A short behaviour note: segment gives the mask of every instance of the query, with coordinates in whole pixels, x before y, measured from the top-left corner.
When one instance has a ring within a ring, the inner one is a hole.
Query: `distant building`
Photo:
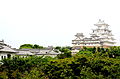
[[[35,55],[36,56],[48,56],[55,57],[59,54],[61,54],[61,52],[59,50],[53,49],[54,48],[50,46],[43,49],[20,49],[10,48],[12,47],[4,43],[3,39],[1,42],[0,40],[0,60],[8,58],[12,58],[16,56],[22,57],[25,58],[26,57]]]
[[[4,40],[3,40],[1,41],[0,42],[0,60],[8,58],[14,57],[17,52],[17,51],[12,48],[10,48],[12,47],[4,43]]]
[[[99,22],[93,25],[97,26],[97,28],[92,30],[92,33],[90,33],[90,37],[86,37],[82,34],[84,33],[78,33],[75,35],[76,39],[72,40],[73,48],[74,49],[79,49],[83,47],[102,47],[107,48],[111,46],[114,46],[115,42],[114,43],[115,38],[114,40],[113,35],[111,31],[112,30],[109,30],[108,26],[110,26],[103,21],[99,20]]]
[[[19,49],[17,54],[15,55],[22,57],[33,56],[31,55],[40,56],[48,56],[55,57],[59,54],[61,54],[61,52],[59,50],[57,53],[55,49],[46,48],[44,49]]]

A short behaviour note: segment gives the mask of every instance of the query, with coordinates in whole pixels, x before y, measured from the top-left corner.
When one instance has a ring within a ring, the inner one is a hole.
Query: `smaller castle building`
[[[4,43],[4,40],[1,40],[0,43],[0,60],[8,58],[14,57],[17,52],[17,51],[12,48],[10,48],[12,47]]]
[[[94,24],[97,28],[92,30],[92,33],[90,33],[90,37],[85,37],[83,33],[78,33],[74,36],[76,37],[73,41],[72,39],[73,49],[79,49],[83,47],[102,47],[107,48],[111,46],[114,46],[115,42],[114,43],[115,38],[114,40],[112,32],[109,28],[108,29],[109,25],[105,23],[105,22],[100,19],[98,22],[99,23]]]
[[[0,61],[4,59],[11,58],[17,57],[16,56],[25,58],[31,56],[48,56],[55,57],[60,54],[62,53],[58,50],[56,49],[55,49],[52,47],[47,47],[43,49],[19,49],[13,48],[10,46],[4,43],[4,40],[0,40]]]

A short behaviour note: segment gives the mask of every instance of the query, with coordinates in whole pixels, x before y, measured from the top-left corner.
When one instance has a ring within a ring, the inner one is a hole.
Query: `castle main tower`
[[[114,46],[115,42],[114,43],[115,38],[114,40],[112,32],[113,31],[109,30],[108,26],[109,28],[109,25],[105,23],[105,22],[100,19],[99,19],[98,23],[97,23],[93,25],[97,26],[97,29],[93,29],[93,31],[91,35],[95,35],[94,34],[100,37],[99,38],[99,39],[101,46],[105,47]]]
[[[86,37],[82,34],[84,33],[78,33],[75,35],[76,39],[72,40],[73,48],[77,49],[76,48],[78,49],[85,46],[86,47],[102,47],[106,48],[112,46],[114,46],[115,42],[114,43],[115,38],[114,40],[112,32],[113,31],[109,30],[108,26],[109,28],[109,25],[105,23],[105,22],[100,19],[99,19],[98,23],[97,23],[93,25],[97,26],[97,28],[92,30],[92,33],[90,33],[90,37]]]

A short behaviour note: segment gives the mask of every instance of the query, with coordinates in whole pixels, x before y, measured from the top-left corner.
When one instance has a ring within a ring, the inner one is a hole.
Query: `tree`
[[[33,47],[33,45],[31,44],[24,44],[20,46],[20,49],[27,49],[25,48],[29,49],[32,49]]]
[[[120,46],[113,46],[115,47],[110,47],[108,53],[109,53],[109,57],[113,57],[114,58],[120,56]]]
[[[24,44],[20,46],[20,49],[43,49],[43,46],[40,46],[36,44],[32,45],[34,44]]]
[[[71,52],[70,50],[64,47],[63,48],[62,47],[60,51],[63,53],[61,55],[60,53],[57,57],[60,59],[72,57]]]
[[[44,46],[40,46],[36,44],[32,47],[35,49],[42,49],[43,47]]]

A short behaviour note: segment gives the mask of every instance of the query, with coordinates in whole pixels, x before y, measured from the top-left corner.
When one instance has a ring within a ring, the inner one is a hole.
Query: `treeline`
[[[120,79],[120,47],[102,48],[87,48],[85,47],[79,51],[76,55],[72,56],[71,57],[71,53],[70,48],[64,48],[66,47],[60,48],[62,47],[58,47],[56,48],[61,50],[59,51],[65,52],[61,54],[54,58],[50,57],[41,57],[33,56],[26,58],[22,58],[16,57],[12,59],[5,59],[1,62],[4,63],[0,65],[0,79]]]
[[[24,44],[20,46],[19,49],[43,49],[45,47],[35,44]]]

